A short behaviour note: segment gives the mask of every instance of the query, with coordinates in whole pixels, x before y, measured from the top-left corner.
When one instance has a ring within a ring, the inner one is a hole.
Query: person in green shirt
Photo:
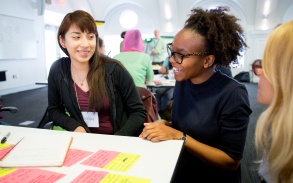
[[[149,55],[145,53],[143,53],[143,42],[141,34],[142,33],[138,30],[130,30],[126,32],[124,40],[124,46],[122,52],[114,56],[113,58],[121,62],[129,72],[131,75],[137,87],[141,87],[146,88],[146,85],[152,83],[154,77],[153,68],[152,70],[151,60]]]
[[[162,65],[166,57],[167,51],[166,47],[166,43],[164,41],[161,37],[160,35],[160,31],[157,29],[155,30],[154,31],[154,37],[151,42],[147,43],[146,47],[146,53],[147,53],[151,56],[152,62],[153,65],[157,64]]]

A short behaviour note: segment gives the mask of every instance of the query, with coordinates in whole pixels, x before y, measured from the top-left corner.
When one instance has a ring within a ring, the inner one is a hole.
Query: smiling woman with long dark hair
[[[110,58],[99,54],[98,47],[98,34],[96,25],[92,16],[88,13],[81,10],[77,10],[65,16],[60,26],[57,37],[60,47],[68,57],[61,58],[53,63],[48,78],[48,101],[49,105],[48,110],[54,125],[69,131],[80,132],[90,132],[94,133],[136,136],[139,134],[143,123],[146,116],[146,112],[143,105],[131,76],[121,64]]]

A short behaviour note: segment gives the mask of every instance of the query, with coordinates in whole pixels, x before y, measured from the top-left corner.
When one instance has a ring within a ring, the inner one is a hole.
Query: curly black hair
[[[238,19],[234,16],[226,13],[230,9],[227,7],[216,7],[218,8],[208,10],[204,10],[200,8],[196,8],[192,9],[189,17],[185,23],[184,28],[190,29],[204,37],[206,41],[206,51],[215,56],[215,60],[214,65],[218,65],[227,66],[232,62],[238,62],[238,58],[241,54],[247,47],[244,39],[244,35],[242,27],[237,23]]]

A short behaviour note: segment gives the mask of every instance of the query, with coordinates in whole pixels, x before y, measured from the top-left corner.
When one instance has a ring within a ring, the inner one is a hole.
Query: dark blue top
[[[249,105],[248,94],[245,86],[217,71],[212,77],[202,84],[192,84],[190,80],[180,82],[176,82],[174,93],[174,100],[172,114],[172,126],[177,129],[186,133],[190,136],[199,141],[210,146],[220,149],[226,153],[232,158],[238,160],[242,158],[246,137],[247,126],[249,121],[249,116],[252,112]],[[213,166],[209,165],[198,159],[187,151],[183,151],[182,157],[178,163],[178,167],[175,182],[184,182],[188,180],[193,180],[196,182],[241,182],[240,165],[237,171],[233,172],[224,171]]]

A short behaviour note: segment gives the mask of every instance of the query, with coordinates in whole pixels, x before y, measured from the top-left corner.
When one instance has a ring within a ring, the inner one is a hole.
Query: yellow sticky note
[[[5,143],[1,144],[3,143],[0,143],[0,150],[1,150],[10,146],[12,146],[12,144]]]
[[[17,170],[16,168],[0,168],[0,177],[3,177]]]
[[[116,157],[108,164],[103,168],[106,169],[112,170],[125,172],[129,170],[140,157],[140,155],[138,155],[127,153],[121,153]]]
[[[151,181],[151,180],[146,178],[142,178],[131,176],[127,176],[115,174],[107,174],[101,181],[100,183],[150,183]]]

